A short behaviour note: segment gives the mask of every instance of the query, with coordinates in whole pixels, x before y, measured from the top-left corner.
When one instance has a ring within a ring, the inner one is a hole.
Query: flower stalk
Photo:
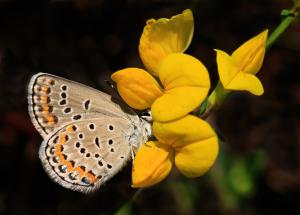
[[[296,5],[293,9],[289,10],[283,10],[281,13],[281,17],[282,15],[283,19],[279,25],[276,28],[270,35],[267,41],[266,47],[267,51],[273,44],[281,35],[282,33],[286,31],[286,30],[290,25],[296,18],[298,14],[296,11],[297,6]]]

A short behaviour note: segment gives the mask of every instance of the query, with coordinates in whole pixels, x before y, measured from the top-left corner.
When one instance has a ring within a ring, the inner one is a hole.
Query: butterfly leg
[[[132,163],[134,160],[135,156],[134,152],[132,144],[130,148],[131,148],[130,152],[131,150]]]

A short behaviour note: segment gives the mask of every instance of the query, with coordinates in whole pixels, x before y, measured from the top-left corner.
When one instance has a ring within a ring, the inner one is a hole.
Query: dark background
[[[38,157],[38,149],[42,139],[32,125],[27,110],[27,85],[31,76],[38,72],[45,72],[71,79],[110,93],[111,89],[104,82],[114,71],[127,67],[143,67],[138,52],[138,42],[146,20],[150,18],[170,17],[188,8],[193,10],[195,22],[195,32],[192,44],[186,52],[201,60],[209,70],[213,87],[216,83],[217,77],[214,47],[230,53],[241,44],[266,28],[272,31],[280,22],[280,10],[292,7],[291,1],[279,0],[235,0],[219,1],[215,0],[185,1],[134,0],[120,1],[90,0],[58,0],[46,1],[42,0],[30,1],[0,0],[0,214],[112,214],[129,201],[136,190],[130,188],[130,165],[93,195],[85,195],[65,189],[51,181],[43,170]],[[263,67],[258,74],[265,88],[265,94],[260,97],[241,92],[233,94],[216,113],[214,126],[226,139],[220,143],[221,147],[219,158],[212,170],[204,176],[196,179],[188,179],[179,174],[176,170],[163,182],[151,188],[142,191],[133,202],[118,213],[120,214],[269,214],[278,215],[299,213],[300,189],[300,122],[299,118],[300,92],[299,78],[300,68],[300,27],[299,22],[292,25],[272,47],[266,55]]]

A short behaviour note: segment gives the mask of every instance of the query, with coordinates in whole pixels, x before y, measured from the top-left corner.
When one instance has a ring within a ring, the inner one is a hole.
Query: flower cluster
[[[193,15],[191,10],[185,10],[181,14],[174,16],[170,19],[162,18],[157,20],[153,19],[148,20],[141,36],[139,48],[140,56],[147,70],[136,68],[126,68],[113,73],[111,77],[116,83],[119,94],[129,106],[137,110],[151,109],[153,120],[153,134],[157,140],[148,142],[141,146],[136,155],[133,166],[132,187],[148,187],[161,181],[169,174],[174,163],[179,171],[186,176],[191,178],[201,176],[213,165],[218,153],[218,138],[211,126],[205,121],[189,113],[201,105],[206,98],[210,87],[210,79],[207,69],[198,59],[184,53],[192,40],[194,29]],[[224,89],[233,90],[246,90],[256,95],[261,95],[263,91],[262,85],[255,75],[261,67],[264,56],[267,30],[240,46],[231,56],[220,50],[216,50],[219,76]]]

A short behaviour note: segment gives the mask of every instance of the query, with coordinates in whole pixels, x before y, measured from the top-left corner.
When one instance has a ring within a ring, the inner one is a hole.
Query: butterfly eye
[[[145,111],[141,113],[140,116],[141,118],[149,122],[152,122],[152,116],[151,111]]]

